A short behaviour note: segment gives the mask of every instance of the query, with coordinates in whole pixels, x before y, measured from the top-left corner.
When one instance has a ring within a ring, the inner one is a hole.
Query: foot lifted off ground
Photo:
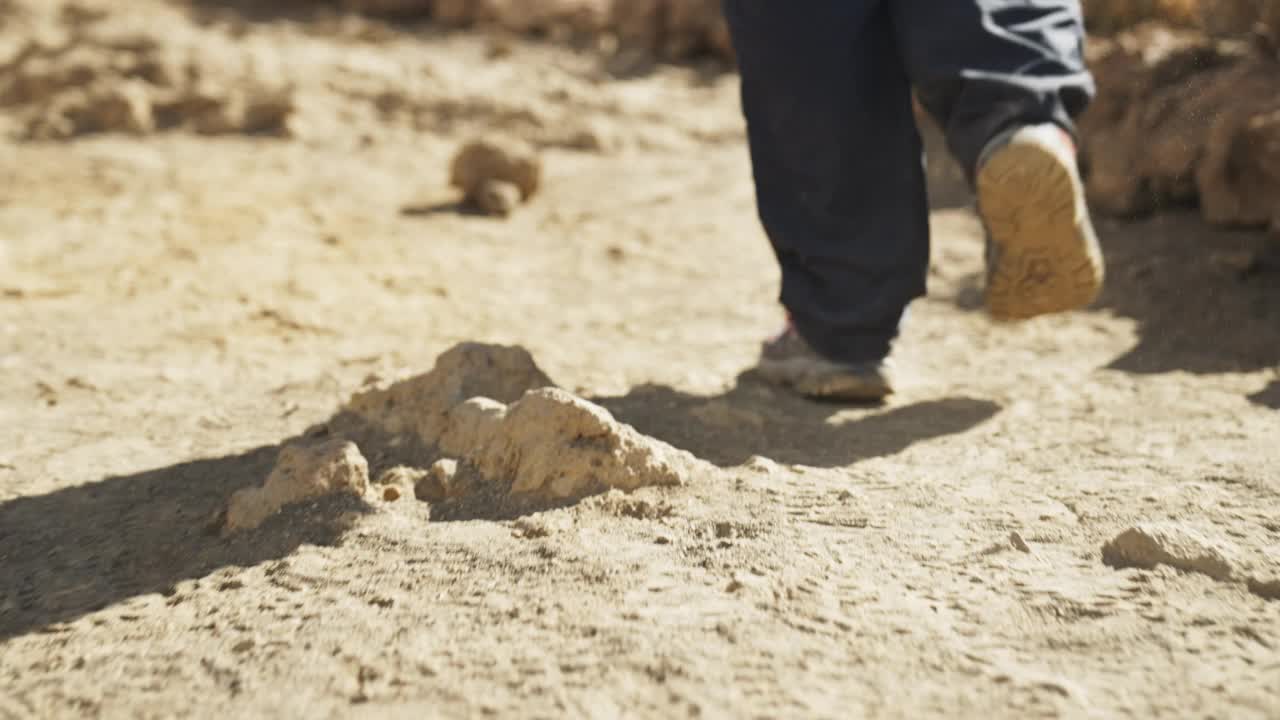
[[[1069,140],[1061,130],[1051,126],[1036,126],[1018,131],[1005,146],[995,150],[980,168],[976,179],[979,209],[990,235],[991,249],[986,301],[991,316],[998,320],[1018,320],[1084,308],[1096,300],[1104,282],[1104,264],[1096,236],[1089,217]]]

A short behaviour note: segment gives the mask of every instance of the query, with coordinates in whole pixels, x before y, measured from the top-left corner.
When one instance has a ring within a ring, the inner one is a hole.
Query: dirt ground
[[[111,62],[92,38],[144,38],[232,88],[240,64],[293,93],[288,124],[259,135],[173,127],[28,141],[31,106],[0,106],[0,497],[0,717],[1123,717],[1280,718],[1280,270],[1266,261],[1264,236],[1207,229],[1188,212],[1135,224],[1099,223],[1110,264],[1109,287],[1096,310],[1004,328],[980,313],[981,232],[962,192],[938,172],[930,296],[918,302],[897,352],[906,382],[885,407],[851,408],[808,403],[762,385],[747,372],[760,341],[778,328],[777,271],[756,220],[734,76],[706,67],[649,66],[638,58],[319,16],[303,21],[146,0],[103,14],[95,4],[25,0],[0,4],[0,72],[32,36],[79,42],[90,65]],[[331,500],[288,509],[256,530],[223,536],[210,528],[233,492],[263,483],[282,443],[327,420],[361,387],[425,370],[450,346],[469,340],[526,346],[555,383],[604,406],[620,420],[709,462],[680,487],[605,494],[542,512],[439,512],[424,502]],[[484,131],[520,135],[538,146],[546,167],[542,191],[506,221],[460,213],[446,173],[459,143]],[[1154,568],[1116,568],[1104,562],[1103,545],[1139,524],[1172,536]],[[1185,548],[1223,560],[1230,572],[1205,572]]]

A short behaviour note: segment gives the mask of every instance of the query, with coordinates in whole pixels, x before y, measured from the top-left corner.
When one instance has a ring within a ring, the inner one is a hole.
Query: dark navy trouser
[[[801,336],[825,356],[854,362],[882,358],[888,351],[907,305],[925,292],[929,254],[928,209],[921,143],[912,112],[911,90],[945,130],[950,150],[970,174],[986,142],[1014,125],[1053,122],[1074,133],[1072,119],[1090,102],[1095,88],[1083,60],[1083,19],[1079,0],[724,0],[742,77],[742,92],[760,216],[782,268],[782,300]]]

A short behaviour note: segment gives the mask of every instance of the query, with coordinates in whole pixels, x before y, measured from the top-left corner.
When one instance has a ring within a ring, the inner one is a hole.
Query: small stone
[[[1102,547],[1103,563],[1115,568],[1131,568],[1151,569],[1159,565],[1165,565],[1186,572],[1200,573],[1219,580],[1231,579],[1233,569],[1223,548],[1189,529],[1174,524],[1142,524],[1126,530]]]
[[[726,586],[725,591],[729,593],[741,593],[745,592],[755,595],[765,595],[769,593],[769,586],[765,579],[750,573],[739,572],[735,572]]]
[[[292,91],[288,89],[263,89],[255,92],[247,98],[242,120],[241,132],[256,134],[288,135],[290,131],[289,121],[296,111],[296,104]]]
[[[486,184],[492,181],[500,181],[514,185],[520,190],[520,200],[526,201],[536,193],[540,186],[543,164],[532,148],[526,144],[510,140],[480,139],[467,143],[455,156],[452,162],[450,176],[452,185],[462,191],[465,197],[473,202],[477,201]]]
[[[363,495],[369,486],[368,463],[354,443],[341,440],[334,440],[314,445],[288,445],[281,449],[275,466],[262,487],[245,489],[234,494],[229,501],[225,521],[225,529],[230,532],[254,528],[286,506],[327,495],[342,494]]]
[[[144,84],[135,82],[129,82],[110,87],[91,97],[93,117],[93,124],[103,131],[142,134],[150,133],[156,128],[150,99]]]
[[[770,458],[762,456],[756,455],[748,459],[743,467],[756,473],[767,475],[781,474],[784,470],[779,464]]]
[[[505,218],[511,215],[519,205],[521,201],[521,191],[515,184],[500,180],[491,180],[483,183],[479,186],[471,200],[477,210],[486,215]]]
[[[1031,553],[1031,549],[1023,537],[1017,531],[1013,531],[1010,535],[1009,539],[1012,546],[1017,550],[1024,553]]]
[[[401,497],[416,495],[416,486],[422,479],[428,475],[427,471],[418,468],[399,466],[384,471],[374,483],[381,487],[379,493],[384,502],[397,502]]]
[[[455,480],[458,468],[457,460],[447,459],[442,459],[433,464],[428,472],[424,473],[415,486],[415,495],[419,500],[430,503],[435,502],[441,502],[457,494]]]
[[[605,153],[612,149],[619,143],[607,133],[602,126],[590,125],[585,125],[569,131],[561,138],[557,145],[566,149],[580,152],[593,153]]]
[[[441,459],[432,465],[430,471],[430,475],[442,483],[447,484],[452,483],[457,473],[458,467],[458,461],[450,459]]]

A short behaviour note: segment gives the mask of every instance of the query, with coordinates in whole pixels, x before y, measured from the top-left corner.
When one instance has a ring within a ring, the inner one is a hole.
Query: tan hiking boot
[[[1068,134],[1055,124],[1026,126],[993,140],[981,157],[976,176],[978,208],[989,235],[986,302],[990,315],[996,320],[1020,320],[1048,314],[1081,309],[1095,302],[1103,286],[1104,261],[1089,214],[1077,166],[1075,145]]]

